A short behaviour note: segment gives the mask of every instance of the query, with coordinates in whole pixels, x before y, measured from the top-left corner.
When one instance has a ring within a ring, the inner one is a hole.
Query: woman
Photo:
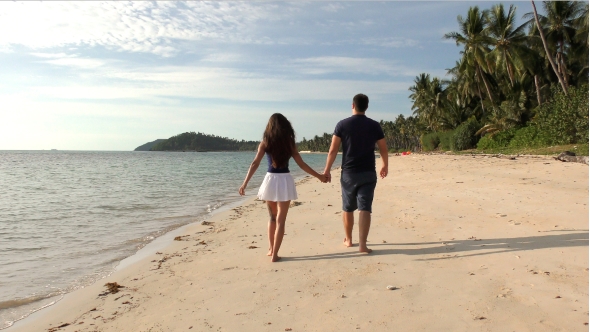
[[[285,231],[285,222],[291,200],[297,199],[295,184],[288,167],[291,156],[302,170],[326,183],[325,176],[316,172],[303,161],[295,145],[295,134],[290,122],[281,113],[275,113],[270,117],[254,160],[251,164],[245,179],[239,190],[240,195],[245,195],[245,190],[249,181],[258,168],[262,159],[266,153],[268,164],[268,170],[258,193],[258,199],[266,201],[270,216],[268,227],[269,250],[267,255],[272,257],[270,261],[275,262],[281,259],[278,254]]]

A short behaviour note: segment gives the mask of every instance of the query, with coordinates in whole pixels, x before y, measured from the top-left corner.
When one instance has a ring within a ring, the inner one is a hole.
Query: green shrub
[[[511,129],[507,130],[495,133],[495,134],[482,137],[477,144],[477,150],[486,150],[507,147],[517,131],[516,127]]]
[[[567,96],[561,92],[557,86],[552,86],[552,100],[540,107],[534,120],[538,127],[540,133],[547,138],[549,145],[557,145],[579,143],[588,143],[588,125],[589,101],[588,85],[583,85],[577,88],[571,86]]]
[[[434,132],[422,135],[421,140],[423,151],[432,151],[436,149],[439,146],[440,142],[439,133],[435,132]]]
[[[478,141],[478,137],[475,136],[475,133],[480,129],[480,125],[476,119],[473,117],[468,120],[464,122],[456,128],[453,132],[451,140],[451,150],[458,151],[468,149],[475,147]]]
[[[440,142],[439,146],[441,151],[447,151],[452,150],[452,140],[454,131],[448,131],[446,132],[442,132],[438,133],[439,135]]]
[[[539,127],[533,124],[529,125],[529,126],[518,129],[515,133],[508,146],[512,148],[535,148],[540,147],[547,146],[551,144],[545,133],[539,130]]]

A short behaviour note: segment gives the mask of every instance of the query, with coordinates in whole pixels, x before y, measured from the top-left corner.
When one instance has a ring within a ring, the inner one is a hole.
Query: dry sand
[[[251,199],[239,207],[213,216],[210,225],[192,225],[184,230],[181,241],[173,241],[160,253],[153,253],[95,285],[72,293],[54,306],[16,324],[7,331],[42,331],[65,324],[70,325],[52,331],[352,331],[588,331],[588,166],[532,157],[512,159],[445,155],[390,156],[390,176],[378,182],[369,246],[375,251],[369,256],[343,246],[338,171],[331,184],[322,184],[311,178],[298,183],[299,204],[289,211],[285,237],[280,253],[283,261],[271,264],[267,251],[265,203]],[[101,296],[105,282],[116,282],[124,287],[118,293]]]

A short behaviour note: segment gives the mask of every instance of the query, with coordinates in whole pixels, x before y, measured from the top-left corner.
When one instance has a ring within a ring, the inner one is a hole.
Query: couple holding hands
[[[317,173],[302,160],[295,143],[295,134],[290,122],[280,113],[273,114],[269,119],[256,155],[239,190],[240,195],[244,195],[247,184],[256,171],[265,155],[268,162],[268,170],[258,193],[258,199],[266,201],[270,217],[268,225],[269,255],[273,263],[281,259],[278,254],[285,231],[285,222],[291,200],[297,199],[295,184],[287,166],[291,157],[302,170],[326,183],[331,181],[330,171],[342,143],[342,170],[341,179],[343,222],[345,232],[344,245],[352,248],[352,234],[354,223],[354,211],[359,209],[359,251],[363,253],[371,253],[366,243],[371,223],[372,202],[377,179],[375,156],[375,144],[378,147],[382,162],[379,174],[384,179],[388,173],[388,153],[383,131],[379,123],[365,116],[369,101],[365,94],[357,94],[352,101],[352,116],[342,120],[336,125],[323,174]]]

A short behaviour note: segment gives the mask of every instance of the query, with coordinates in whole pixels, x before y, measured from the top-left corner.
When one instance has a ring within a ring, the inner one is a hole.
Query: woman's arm
[[[244,181],[242,185],[239,189],[239,194],[243,196],[248,183],[259,166],[261,161],[264,156],[266,147],[264,143],[265,142],[261,142],[258,148],[257,154],[256,155],[254,159],[249,168],[248,172]]]
[[[307,173],[317,178],[322,182],[326,183],[326,176],[318,173],[305,163],[299,153],[296,147],[297,146],[294,146],[292,156],[295,161],[300,168]]]

